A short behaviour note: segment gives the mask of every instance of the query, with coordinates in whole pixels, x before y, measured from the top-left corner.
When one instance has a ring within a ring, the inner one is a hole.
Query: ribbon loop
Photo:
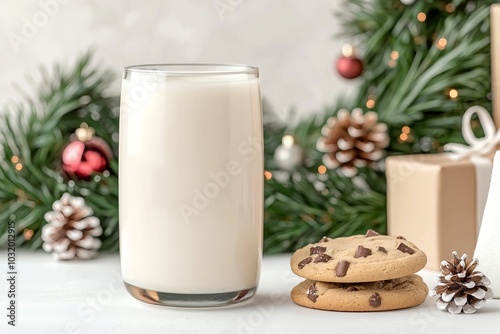
[[[475,156],[484,156],[490,154],[500,142],[500,130],[497,131],[492,118],[485,108],[480,106],[472,106],[464,113],[462,121],[462,132],[464,139],[469,145],[465,145],[456,143],[449,143],[444,146],[444,150],[448,151],[451,159],[455,160],[459,160]],[[480,138],[476,137],[472,129],[471,122],[473,114],[477,114],[485,135]]]

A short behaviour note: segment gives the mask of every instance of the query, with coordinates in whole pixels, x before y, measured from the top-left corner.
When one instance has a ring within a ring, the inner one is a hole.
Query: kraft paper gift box
[[[445,145],[444,149],[451,152],[442,154],[397,156],[386,158],[388,234],[406,236],[428,255],[427,268],[438,270],[441,261],[450,259],[452,251],[456,251],[460,254],[466,253],[472,257],[478,236],[490,184],[493,155],[500,143],[500,130],[497,131],[492,118],[482,106],[472,106],[464,113],[462,121],[462,133],[468,145],[453,143]],[[472,130],[471,120],[474,113],[478,116],[485,135],[481,138],[477,138]]]
[[[476,167],[470,159],[458,160],[453,160],[446,154],[433,154],[431,155],[413,155],[390,157],[386,159],[387,186],[388,234],[406,237],[426,253],[428,258],[427,268],[438,270],[442,260],[449,260],[452,251],[456,251],[460,254],[466,253],[472,256],[475,247],[479,225],[481,219],[488,190],[488,186],[477,193]],[[486,184],[489,185],[489,174],[487,170],[485,175],[478,176],[488,178]]]
[[[405,235],[425,252],[428,257],[427,268],[439,269],[440,261],[451,259],[451,252],[455,250],[460,254],[466,253],[472,258],[486,201],[491,174],[491,164],[485,156],[492,158],[493,151],[498,148],[498,133],[491,119],[487,120],[486,111],[468,111],[464,115],[463,130],[465,138],[470,129],[470,114],[477,112],[486,135],[483,141],[473,137],[465,140],[472,146],[468,157],[461,160],[453,160],[446,154],[400,156],[387,158],[386,163],[387,187],[388,233],[392,235]],[[491,80],[493,99],[493,115],[496,125],[500,126],[500,56],[500,4],[491,4],[491,56],[492,76]],[[469,113],[468,118],[464,117]]]

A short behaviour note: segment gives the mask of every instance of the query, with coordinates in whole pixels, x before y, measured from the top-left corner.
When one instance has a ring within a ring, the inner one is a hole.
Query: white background
[[[1,0],[0,5],[0,105],[21,100],[22,96],[13,86],[14,81],[24,90],[30,92],[30,86],[25,75],[30,75],[37,79],[37,67],[42,64],[51,66],[54,62],[70,63],[91,46],[96,50],[97,58],[103,66],[110,66],[118,75],[123,66],[144,63],[191,62],[242,63],[259,66],[261,71],[263,96],[269,99],[275,110],[281,113],[293,107],[302,115],[312,113],[335,101],[336,97],[352,90],[357,82],[342,79],[332,67],[338,57],[343,43],[335,34],[339,32],[339,23],[332,13],[339,10],[340,0],[153,0],[143,1],[121,0]],[[119,75],[113,91],[119,92]],[[217,12],[216,5],[223,9]]]

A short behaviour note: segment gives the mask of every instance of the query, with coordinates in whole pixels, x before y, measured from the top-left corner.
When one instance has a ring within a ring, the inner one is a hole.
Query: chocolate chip
[[[329,237],[325,236],[324,236],[318,241],[321,242],[327,242],[331,240]]]
[[[336,276],[339,277],[344,277],[346,274],[348,270],[350,264],[349,262],[344,260],[340,260],[337,265],[336,270]]]
[[[312,260],[312,257],[308,257],[299,262],[298,267],[300,269],[302,269],[305,265],[309,264]]]
[[[366,237],[377,236],[379,235],[379,233],[371,229],[368,229],[365,235]]]
[[[322,253],[321,253],[319,254],[318,254],[314,261],[314,263],[324,262],[328,262],[332,257],[326,254]]]
[[[368,256],[372,255],[372,251],[371,250],[360,245],[359,245],[354,256],[354,258],[358,258],[362,257],[364,258]]]
[[[359,289],[353,286],[351,286],[347,288],[346,291],[349,292],[358,291]]]
[[[386,254],[387,254],[387,250],[383,247],[381,246],[380,245],[377,249],[378,252],[382,252]]]
[[[411,248],[405,244],[404,243],[400,243],[398,247],[396,248],[402,252],[410,254],[410,255],[415,253],[415,250]]]
[[[369,297],[369,302],[370,306],[374,307],[375,308],[379,307],[381,304],[381,299],[380,295],[376,292]]]
[[[326,251],[326,247],[321,246],[317,246],[315,247],[311,247],[310,250],[310,255],[324,253]]]
[[[307,293],[307,297],[313,302],[315,303],[318,297],[318,290],[316,286],[316,283],[313,283],[308,289]]]
[[[397,236],[397,240],[398,239],[406,240],[405,237],[401,236]]]

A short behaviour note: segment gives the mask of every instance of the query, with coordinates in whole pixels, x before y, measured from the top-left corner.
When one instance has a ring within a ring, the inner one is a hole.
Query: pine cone
[[[44,219],[49,223],[45,225],[42,230],[43,249],[47,252],[52,252],[57,259],[62,260],[70,260],[74,258],[87,259],[94,257],[101,245],[101,241],[97,237],[102,234],[99,218],[92,216],[93,212],[91,208],[85,205],[84,199],[80,197],[74,197],[67,193],[64,193],[60,200],[55,201],[52,206],[53,211],[45,213]]]
[[[323,162],[327,168],[331,169],[340,168],[341,172],[348,177],[356,176],[358,167],[364,167],[377,161],[384,156],[384,149],[389,145],[389,138],[387,132],[387,125],[383,123],[377,123],[378,115],[374,112],[368,112],[363,115],[361,108],[354,108],[351,113],[345,109],[338,110],[337,117],[330,117],[322,130],[323,137],[320,137],[317,142],[317,149],[322,152],[326,153],[323,158]]]
[[[467,259],[467,255],[463,254],[461,258],[458,257],[457,252],[453,252],[453,259],[450,261],[443,261],[441,264],[441,276],[436,277],[436,286],[429,293],[430,296],[440,296],[435,302],[439,310],[447,310],[451,313],[455,314],[464,313],[473,313],[484,305],[487,299],[491,299],[493,296],[492,290],[488,287],[490,283],[489,279],[481,272],[475,270],[479,263],[477,259],[474,259],[469,263]]]

